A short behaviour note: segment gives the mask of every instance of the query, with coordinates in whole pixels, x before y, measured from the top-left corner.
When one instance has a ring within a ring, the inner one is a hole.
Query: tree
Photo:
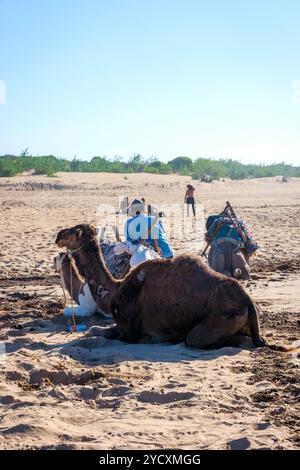
[[[20,154],[21,157],[24,157],[29,155],[28,151],[29,149],[30,148],[25,148]]]
[[[172,169],[175,172],[190,172],[193,166],[193,162],[191,158],[184,156],[180,156],[168,162],[168,164]]]
[[[131,171],[136,172],[142,172],[144,167],[144,160],[141,154],[134,154],[130,159],[128,163],[128,167]]]

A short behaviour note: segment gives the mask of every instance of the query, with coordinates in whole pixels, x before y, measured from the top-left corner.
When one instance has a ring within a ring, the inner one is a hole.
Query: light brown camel
[[[71,298],[77,305],[70,307],[64,307],[64,316],[72,316],[72,315],[84,317],[97,313],[105,318],[109,318],[99,307],[91,294],[89,285],[79,273],[76,266],[74,259],[66,253],[59,253],[54,259],[54,266],[56,271],[60,273],[61,279],[62,287],[67,290]]]
[[[116,337],[128,342],[162,342],[160,341],[177,342],[185,341],[188,346],[203,348],[221,347],[226,345],[237,346],[267,346],[273,349],[288,351],[286,347],[267,344],[260,332],[257,307],[238,281],[213,271],[197,255],[184,255],[169,259],[155,259],[141,264],[134,269],[122,280],[115,280],[105,267],[99,248],[96,229],[89,224],[82,224],[60,231],[57,236],[56,243],[59,248],[65,247],[72,253],[76,253],[76,260],[80,265],[80,272],[84,274],[97,305],[107,313],[112,313],[116,326],[113,331]]]
[[[79,304],[79,295],[81,290],[84,283],[84,278],[80,276],[80,275],[76,267],[75,262],[72,258],[68,256],[68,253],[64,252],[60,253],[54,257],[54,267],[57,272],[61,275],[61,283],[63,288],[67,290],[70,296],[72,295],[73,301]]]

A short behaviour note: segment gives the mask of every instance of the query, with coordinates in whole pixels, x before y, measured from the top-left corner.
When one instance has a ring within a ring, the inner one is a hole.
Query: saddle
[[[257,250],[258,246],[253,239],[249,231],[245,222],[237,217],[232,207],[229,202],[227,202],[223,211],[219,214],[211,215],[207,218],[206,225],[206,229],[207,231],[205,237],[207,245],[202,254],[204,256],[208,247],[219,240],[223,239],[223,244],[225,240],[233,244],[238,241],[238,249],[242,249],[245,254],[249,257]]]

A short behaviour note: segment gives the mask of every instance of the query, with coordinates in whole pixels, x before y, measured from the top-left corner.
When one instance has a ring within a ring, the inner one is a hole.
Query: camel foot
[[[250,337],[249,336],[241,335],[234,335],[229,337],[222,339],[221,338],[215,346],[215,348],[232,347],[240,348],[245,349],[253,349],[256,347],[254,343]]]
[[[115,339],[119,339],[119,333],[116,327],[106,328],[101,327],[97,326],[91,326],[86,333],[86,336],[93,337],[97,336],[101,336],[107,339],[111,339],[111,340]]]
[[[120,333],[117,327],[115,325],[114,327],[108,328],[104,330],[104,334],[103,336],[108,339],[115,340],[121,339],[120,338]]]

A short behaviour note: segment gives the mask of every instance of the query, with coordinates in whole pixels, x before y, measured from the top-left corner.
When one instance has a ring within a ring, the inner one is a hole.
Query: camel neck
[[[97,240],[93,240],[83,248],[76,253],[76,257],[78,260],[84,273],[85,280],[100,283],[106,288],[111,288],[116,282],[107,269],[104,263],[99,247]]]
[[[86,281],[89,285],[91,291],[98,304],[106,311],[108,311],[111,298],[117,292],[119,282],[113,278],[107,269],[104,263],[97,239],[93,240],[76,253],[76,258],[80,266],[80,271],[84,276]]]

